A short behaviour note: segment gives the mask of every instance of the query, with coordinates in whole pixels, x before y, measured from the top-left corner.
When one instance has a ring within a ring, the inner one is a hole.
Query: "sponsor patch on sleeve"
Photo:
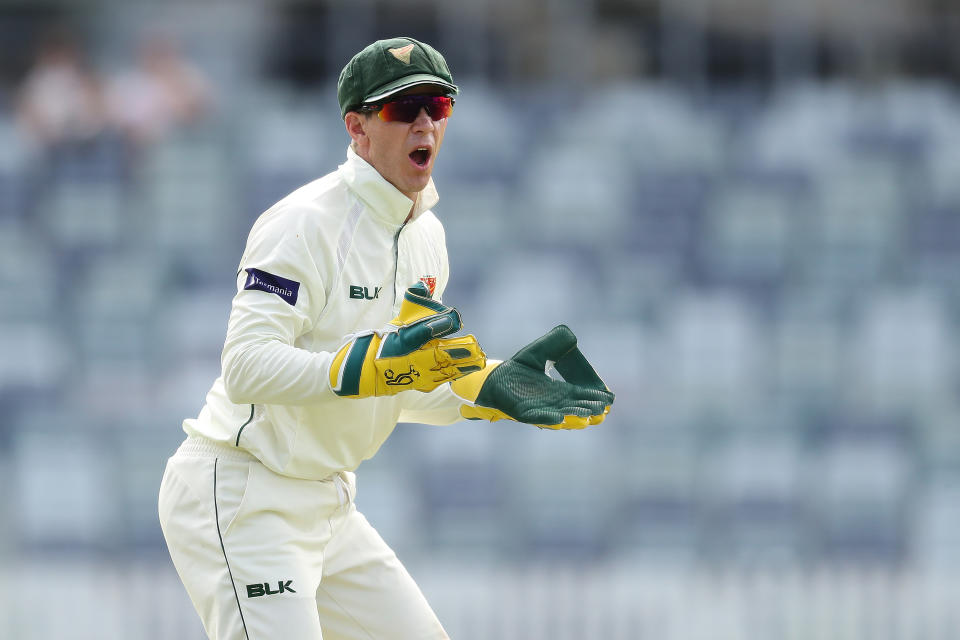
[[[293,307],[297,301],[300,283],[296,281],[285,278],[254,268],[245,269],[248,275],[243,289],[250,290],[258,290],[276,294]]]

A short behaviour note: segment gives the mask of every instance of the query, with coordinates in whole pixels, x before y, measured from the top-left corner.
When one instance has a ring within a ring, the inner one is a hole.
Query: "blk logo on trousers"
[[[278,581],[276,590],[271,589],[272,584],[266,583],[250,584],[246,586],[248,598],[279,594],[284,592],[297,593],[291,586],[292,580],[285,581]]]

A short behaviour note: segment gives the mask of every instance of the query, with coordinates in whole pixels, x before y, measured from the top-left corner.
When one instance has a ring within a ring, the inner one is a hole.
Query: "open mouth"
[[[425,147],[419,147],[409,154],[409,156],[414,163],[420,168],[426,167],[430,160],[431,152],[429,148]]]

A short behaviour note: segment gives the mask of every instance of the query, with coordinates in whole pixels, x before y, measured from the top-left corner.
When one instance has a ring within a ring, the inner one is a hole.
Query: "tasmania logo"
[[[436,276],[423,276],[420,278],[420,282],[424,283],[427,287],[431,296],[435,294],[436,280]]]

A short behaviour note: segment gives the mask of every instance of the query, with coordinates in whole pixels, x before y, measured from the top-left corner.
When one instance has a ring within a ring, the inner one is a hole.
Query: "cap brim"
[[[440,87],[454,93],[458,93],[458,87],[434,75],[428,74],[414,74],[393,81],[376,89],[369,95],[364,98],[364,103],[374,103],[411,87],[419,85],[432,85]]]

